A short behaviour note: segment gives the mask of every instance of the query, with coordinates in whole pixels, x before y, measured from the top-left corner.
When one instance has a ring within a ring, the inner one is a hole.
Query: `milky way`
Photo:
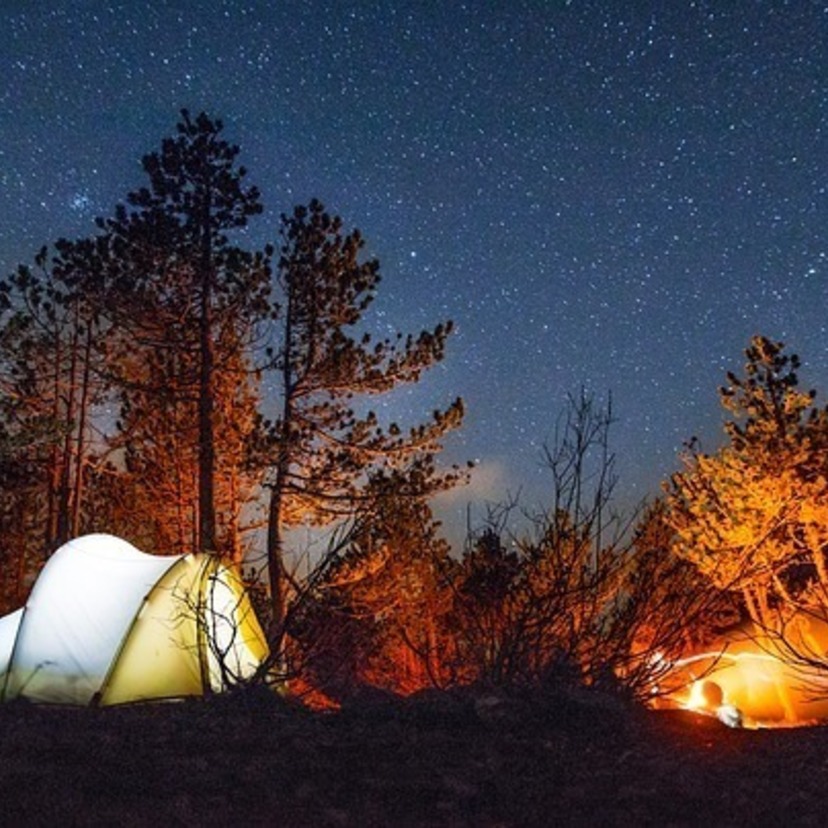
[[[544,497],[539,448],[551,435],[567,394],[585,387],[602,399],[612,394],[621,489],[631,501],[652,491],[676,466],[676,452],[692,434],[715,446],[722,418],[715,393],[727,370],[740,368],[749,338],[757,332],[784,341],[803,358],[802,381],[828,395],[828,233],[826,188],[828,159],[828,7],[814,2],[402,2],[44,2],[4,4],[0,17],[0,268],[5,273],[56,237],[92,234],[94,216],[107,214],[127,191],[143,183],[139,159],[173,131],[180,107],[222,117],[269,209],[246,232],[251,246],[274,239],[279,213],[316,196],[364,234],[384,276],[370,323],[378,330],[416,330],[451,317],[457,328],[444,363],[418,387],[384,405],[390,417],[414,421],[460,394],[470,409],[464,430],[449,441],[448,457],[481,461],[474,483],[453,504],[500,498],[519,489],[531,503]]]

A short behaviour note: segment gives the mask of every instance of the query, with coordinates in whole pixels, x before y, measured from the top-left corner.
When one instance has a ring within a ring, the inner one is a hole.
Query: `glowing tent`
[[[673,697],[685,706],[711,713],[722,702],[738,711],[745,722],[760,726],[804,724],[828,720],[828,673],[818,665],[828,663],[828,625],[812,616],[802,614],[790,619],[786,629],[786,639],[792,651],[775,636],[747,623],[732,630],[704,652],[681,659],[673,665],[673,679],[682,683],[682,689]],[[814,666],[800,663],[791,655],[793,651],[812,657]],[[719,697],[716,704],[710,704],[709,693]]]
[[[206,691],[221,692],[237,680],[250,677],[268,656],[264,636],[235,572],[212,555],[160,556],[144,554],[125,541],[111,535],[97,534],[74,539],[57,550],[38,576],[26,606],[0,619],[0,701],[22,697],[39,702],[74,704],[115,704],[132,701],[201,695]]]

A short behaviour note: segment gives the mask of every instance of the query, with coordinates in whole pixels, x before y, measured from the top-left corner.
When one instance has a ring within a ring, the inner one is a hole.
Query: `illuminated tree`
[[[192,547],[216,552],[225,542],[217,531],[216,475],[221,463],[217,433],[232,408],[226,393],[236,385],[249,385],[252,375],[241,354],[251,340],[257,322],[268,312],[269,273],[264,256],[251,254],[232,244],[228,234],[245,226],[250,217],[262,211],[257,188],[244,186],[245,168],[235,165],[239,149],[221,139],[222,123],[203,114],[194,119],[184,109],[177,137],[164,140],[160,151],[144,156],[143,166],[150,183],[126,198],[131,211],[120,205],[114,219],[101,223],[111,238],[112,262],[109,296],[120,336],[120,384],[124,400],[124,423],[134,464],[145,470],[158,460],[159,439],[165,453],[187,464],[188,454],[197,460],[195,482],[186,469],[164,468],[175,480],[187,475],[186,488],[194,483],[198,495],[194,510],[197,528],[191,540]],[[156,423],[144,426],[147,454],[141,461],[140,420],[154,419]],[[241,418],[249,419],[247,404]]]
[[[436,411],[431,422],[413,427],[406,434],[393,422],[384,430],[374,412],[365,410],[363,399],[419,379],[421,372],[442,359],[451,324],[443,324],[417,335],[376,341],[361,326],[363,316],[373,299],[380,279],[378,262],[359,258],[364,243],[358,231],[344,233],[341,219],[329,215],[317,200],[306,207],[297,207],[291,216],[283,216],[277,277],[282,323],[271,350],[280,405],[278,417],[265,425],[274,460],[266,484],[270,491],[267,550],[274,628],[278,629],[284,619],[284,537],[286,528],[303,524],[324,525],[355,513],[370,475],[409,466],[413,460],[427,469],[444,434],[461,423],[464,409],[459,398],[444,411]],[[453,477],[419,473],[417,479],[430,489],[449,484]]]
[[[421,484],[411,482],[404,472],[372,477],[346,548],[334,558],[313,585],[313,613],[304,613],[303,623],[290,630],[302,653],[303,669],[312,683],[338,699],[366,684],[405,694],[427,687],[442,685],[447,677],[447,642],[443,623],[452,601],[444,576],[449,562],[449,545],[437,535],[438,526],[420,492]]]
[[[45,246],[36,257],[34,268],[22,266],[0,285],[0,303],[5,311],[0,329],[0,403],[14,450],[14,464],[24,473],[20,484],[6,493],[10,500],[19,503],[18,526],[7,528],[16,538],[22,526],[30,527],[21,549],[36,544],[41,560],[84,527],[85,475],[94,458],[93,410],[108,389],[102,370],[104,355],[100,343],[106,328],[96,297],[101,285],[101,262],[99,246],[93,241],[68,242],[60,240],[51,256]]]
[[[675,549],[721,589],[739,590],[753,619],[767,627],[796,602],[807,601],[815,586],[828,587],[825,555],[828,548],[828,413],[814,404],[815,393],[798,391],[798,357],[784,354],[782,344],[757,335],[746,352],[747,360],[744,377],[728,374],[728,385],[720,390],[721,402],[732,418],[724,425],[728,441],[715,455],[704,454],[692,443],[683,457],[684,470],[672,476],[668,489],[668,518],[677,535]]]
[[[194,390],[196,371],[194,351],[184,345],[177,349],[174,337],[169,334],[162,347],[149,351],[137,348],[134,358],[119,361],[123,379],[117,432],[111,436],[110,444],[117,449],[119,462],[101,472],[109,478],[110,503],[102,508],[110,525],[118,527],[144,549],[181,554],[197,548],[199,533],[199,452],[197,400]],[[255,413],[259,398],[254,375],[237,343],[225,341],[233,328],[228,329],[217,342],[222,364],[214,379],[214,502],[216,506],[216,538],[222,553],[240,563],[244,551],[243,532],[250,515],[244,512],[257,493],[258,470],[249,468],[247,460],[248,440],[256,425]],[[165,315],[159,314],[159,336],[163,336]]]

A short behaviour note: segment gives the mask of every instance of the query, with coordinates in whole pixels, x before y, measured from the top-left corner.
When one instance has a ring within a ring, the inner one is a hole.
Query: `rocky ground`
[[[13,703],[0,708],[0,825],[159,825],[390,826],[717,825],[824,825],[828,812],[828,729],[820,727],[765,731],[729,730],[715,720],[682,711],[654,712],[628,708],[606,697],[582,693],[519,699],[490,693],[434,694],[407,700],[364,698],[335,713],[315,713],[262,692],[210,701],[103,709],[60,709]]]

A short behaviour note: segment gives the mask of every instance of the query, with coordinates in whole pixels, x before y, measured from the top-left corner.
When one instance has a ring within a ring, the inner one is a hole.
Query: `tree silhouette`
[[[353,513],[370,472],[410,467],[409,478],[429,490],[451,482],[451,477],[430,474],[433,456],[438,451],[440,438],[462,421],[463,407],[459,398],[444,411],[436,411],[431,422],[414,427],[405,433],[393,422],[385,431],[374,413],[357,411],[358,398],[387,392],[400,384],[416,381],[424,370],[442,358],[451,323],[443,324],[417,335],[376,341],[358,327],[378,288],[379,266],[375,260],[361,261],[362,238],[358,231],[344,233],[341,219],[328,214],[321,203],[315,200],[282,217],[280,254],[277,272],[282,325],[271,349],[281,407],[278,416],[266,426],[275,456],[267,485],[270,491],[267,550],[274,628],[278,630],[284,618],[284,529],[304,522],[321,525]]]
[[[48,556],[55,548],[82,530],[85,475],[92,461],[93,436],[92,431],[93,409],[108,389],[102,368],[104,359],[101,343],[106,327],[96,296],[101,287],[102,261],[98,244],[89,240],[74,242],[60,240],[51,252],[45,246],[35,258],[34,267],[22,266],[0,285],[0,301],[6,310],[0,325],[1,398],[7,425],[17,437],[14,463],[31,466],[37,485],[30,479],[24,488],[30,495],[26,509],[31,515],[44,510],[40,536],[41,556]],[[10,497],[20,499],[22,491],[10,492]]]
[[[143,165],[150,185],[129,194],[126,206],[120,205],[113,220],[101,222],[112,240],[111,301],[122,331],[123,366],[136,365],[138,371],[121,375],[129,414],[155,417],[169,405],[195,399],[197,431],[197,528],[194,546],[206,550],[218,550],[216,507],[216,416],[221,404],[219,387],[234,383],[218,376],[235,369],[237,384],[246,367],[237,355],[249,341],[256,322],[266,313],[269,273],[264,256],[250,253],[231,243],[229,233],[245,226],[249,218],[262,210],[257,188],[244,186],[245,168],[236,165],[239,149],[221,138],[223,124],[202,113],[194,119],[183,109],[177,137],[164,139],[160,151],[144,156]]]
[[[544,447],[544,459],[551,478],[549,506],[531,515],[531,532],[509,537],[505,531],[511,504],[491,512],[488,526],[472,538],[459,565],[451,574],[455,600],[452,623],[461,678],[502,685],[535,686],[541,683],[573,680],[596,684],[625,670],[631,676],[633,631],[639,620],[633,612],[635,563],[630,535],[631,521],[612,509],[616,479],[609,435],[612,420],[611,405],[600,406],[583,389],[579,396],[571,396],[558,422],[554,440]]]
[[[431,686],[441,686],[447,678],[447,641],[443,622],[452,601],[445,577],[450,548],[437,534],[438,525],[417,484],[413,488],[403,473],[373,476],[366,491],[348,544],[314,584],[312,612],[306,612],[296,630],[289,630],[301,654],[302,668],[313,685],[338,699],[366,684],[406,694]]]

